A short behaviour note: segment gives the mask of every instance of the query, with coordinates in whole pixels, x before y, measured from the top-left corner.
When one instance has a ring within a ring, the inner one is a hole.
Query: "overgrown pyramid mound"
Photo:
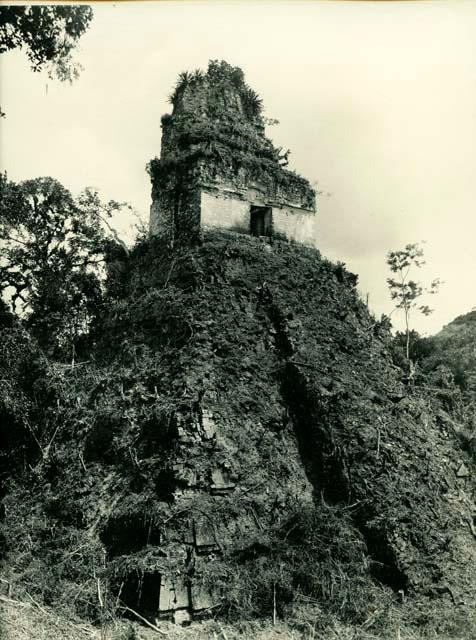
[[[110,282],[111,298],[84,362],[77,366],[51,365],[44,371],[42,399],[47,404],[38,425],[37,440],[49,444],[42,458],[32,449],[28,464],[9,484],[3,528],[7,535],[8,580],[28,587],[35,597],[74,605],[82,615],[99,617],[98,581],[113,603],[121,603],[151,621],[170,616],[179,620],[217,614],[231,619],[276,616],[324,628],[331,619],[374,629],[378,637],[395,637],[395,619],[453,639],[474,628],[474,463],[452,431],[451,405],[422,390],[405,387],[389,355],[388,327],[372,318],[356,292],[356,276],[321,258],[316,250],[278,241],[269,245],[258,238],[214,232],[206,234],[201,246],[171,249],[157,238],[138,246],[126,263],[117,263]]]

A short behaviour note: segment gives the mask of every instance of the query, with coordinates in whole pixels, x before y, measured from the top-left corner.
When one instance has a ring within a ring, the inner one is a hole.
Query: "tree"
[[[410,339],[411,335],[410,324],[411,311],[415,309],[426,316],[434,311],[426,305],[418,305],[419,300],[424,293],[436,294],[441,283],[440,279],[434,279],[428,287],[424,287],[421,283],[410,278],[411,272],[416,268],[421,268],[425,263],[423,250],[419,243],[405,245],[404,250],[390,251],[387,255],[387,264],[395,277],[386,278],[390,290],[391,298],[397,303],[395,308],[404,311],[405,323],[405,353],[407,361],[410,362]]]
[[[31,67],[35,71],[39,71],[48,66],[50,75],[54,74],[61,80],[71,80],[78,76],[78,65],[72,60],[72,52],[79,39],[88,28],[93,15],[92,9],[88,6],[69,5],[27,6],[10,6],[0,6],[0,54],[18,48],[25,48]]]
[[[78,340],[87,330],[101,303],[105,260],[112,246],[118,247],[117,241],[112,238],[108,218],[123,205],[113,201],[103,204],[96,192],[86,189],[77,200],[57,181],[50,177],[28,180],[18,184],[10,182],[4,174],[0,179],[0,241],[2,248],[0,263],[0,293],[23,320],[45,349],[52,351],[59,349],[73,354]]]

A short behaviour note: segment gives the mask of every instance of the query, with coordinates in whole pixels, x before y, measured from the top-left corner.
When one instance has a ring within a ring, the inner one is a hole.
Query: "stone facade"
[[[204,189],[200,194],[200,217],[202,229],[213,228],[220,228],[241,233],[250,233],[251,206],[254,201],[240,198],[234,194],[221,191],[214,193]],[[283,238],[304,243],[315,237],[315,227],[316,219],[313,212],[290,206],[271,206],[271,231],[269,235],[276,238]]]
[[[150,216],[150,232],[172,241],[197,240],[203,228],[219,228],[241,233],[282,238],[303,242],[315,237],[315,194],[307,180],[283,167],[284,157],[265,135],[260,100],[245,83],[241,70],[224,63],[211,62],[207,73],[183,74],[172,98],[173,112],[162,117],[162,145],[161,158],[149,162],[149,171],[152,182],[152,202]]]

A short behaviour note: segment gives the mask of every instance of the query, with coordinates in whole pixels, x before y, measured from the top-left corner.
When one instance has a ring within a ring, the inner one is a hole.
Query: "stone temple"
[[[304,242],[313,240],[315,219],[315,193],[306,179],[285,168],[288,152],[283,154],[265,135],[261,99],[245,82],[242,70],[225,62],[210,61],[207,72],[182,73],[170,100],[173,106],[172,114],[162,116],[161,157],[153,159],[148,166],[152,184],[152,202],[150,216],[150,233],[174,242],[200,240],[202,229],[217,228],[239,233]]]

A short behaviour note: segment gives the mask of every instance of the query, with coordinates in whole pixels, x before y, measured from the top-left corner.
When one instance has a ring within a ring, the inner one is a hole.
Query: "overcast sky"
[[[97,186],[104,197],[127,201],[147,216],[150,199],[150,184],[144,167],[149,159],[160,153],[160,116],[171,109],[167,99],[180,71],[206,67],[209,59],[224,59],[243,68],[248,83],[263,97],[267,117],[279,118],[280,124],[267,130],[277,145],[292,149],[290,166],[330,194],[318,199],[319,216],[317,245],[328,258],[344,261],[359,277],[361,291],[377,314],[392,310],[386,285],[385,253],[411,242],[426,241],[427,264],[419,276],[428,281],[439,275],[445,282],[440,294],[430,300],[436,311],[428,318],[415,318],[414,326],[424,333],[435,332],[452,319],[476,306],[476,143],[476,2],[464,0],[409,2],[198,1],[103,4],[95,5],[92,26],[82,39],[76,56],[85,69],[73,86],[47,80],[46,75],[32,73],[22,52],[5,53],[0,59],[0,87],[3,109],[8,114],[1,122],[0,163],[14,181],[50,174],[76,193],[86,186]]]

